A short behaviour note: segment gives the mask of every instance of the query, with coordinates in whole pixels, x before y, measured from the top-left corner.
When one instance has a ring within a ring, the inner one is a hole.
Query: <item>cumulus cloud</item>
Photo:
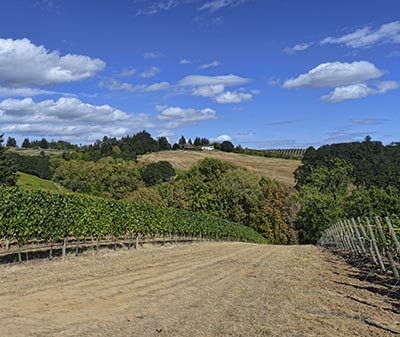
[[[201,69],[204,69],[220,66],[222,63],[219,61],[213,61],[213,62],[201,65],[197,68]]]
[[[29,97],[41,95],[45,95],[62,94],[54,91],[50,91],[36,88],[22,87],[13,88],[0,86],[0,97]]]
[[[242,4],[249,1],[250,0],[214,0],[207,2],[197,9],[200,11],[204,11],[215,12],[225,7],[229,7],[232,8]]]
[[[297,78],[293,78],[288,80],[283,83],[283,87],[289,89],[303,87],[318,88],[344,86],[363,82],[383,76],[384,72],[371,63],[366,61],[360,61],[351,63],[339,62],[330,62],[321,64],[314,68],[307,73],[299,75]]]
[[[376,44],[383,43],[388,43],[395,44],[400,43],[400,21],[396,21],[384,24],[374,30],[369,27],[364,27],[357,30],[351,33],[337,37],[327,37],[321,41],[321,45],[330,44],[335,44],[344,45],[348,47],[355,48],[363,48],[370,47]]]
[[[178,82],[178,85],[181,86],[197,87],[201,86],[220,85],[224,85],[225,87],[241,85],[250,82],[250,79],[244,78],[231,74],[229,75],[212,76],[194,75],[190,75],[185,77]]]
[[[193,63],[189,60],[187,59],[181,59],[179,62],[179,64],[184,65]]]
[[[156,76],[160,71],[161,70],[157,67],[152,67],[138,75],[142,78],[150,78]]]
[[[119,75],[122,76],[127,77],[135,75],[137,71],[135,68],[124,68],[120,73]]]
[[[149,122],[149,116],[144,114],[130,114],[107,105],[98,106],[85,103],[76,98],[61,98],[57,101],[51,100],[46,100],[39,102],[35,102],[32,98],[18,99],[12,99],[10,98],[0,102],[0,132],[34,136],[39,137],[52,137],[60,139],[88,141],[93,141],[106,135],[119,137],[146,127],[150,127],[154,126]]]
[[[181,127],[190,125],[194,125],[201,121],[212,120],[216,120],[216,111],[210,108],[206,108],[201,110],[192,108],[173,107],[163,106],[157,106],[158,111],[160,112],[157,118],[163,122],[162,129],[173,129]]]
[[[193,95],[197,96],[208,97],[213,97],[224,92],[225,88],[224,85],[220,84],[217,84],[215,85],[201,86],[193,89]]]
[[[252,100],[252,94],[234,91],[235,92],[227,91],[215,96],[215,100],[217,103],[224,104],[240,103],[244,101],[247,101]]]
[[[375,88],[371,87],[364,83],[334,88],[336,89],[327,95],[320,97],[324,100],[331,103],[336,103],[347,100],[358,99],[366,97],[370,95],[375,95],[384,94],[390,90],[394,90],[400,87],[400,83],[392,81],[384,81],[377,84]]]
[[[50,52],[43,46],[37,46],[27,39],[0,39],[0,82],[9,86],[40,85],[49,85],[79,81],[92,77],[105,68],[105,62],[99,59],[93,59],[87,56],[81,55],[68,54],[61,56],[59,52],[55,51]]]
[[[223,134],[215,138],[213,138],[210,140],[213,142],[217,142],[232,141],[232,137],[229,135]]]
[[[284,52],[288,54],[294,54],[294,53],[303,51],[309,48],[312,44],[313,43],[301,43],[292,47],[288,47],[284,49]]]
[[[103,81],[99,83],[99,86],[105,87],[110,90],[113,91],[118,91],[123,90],[121,91],[136,92],[150,92],[166,90],[170,87],[170,83],[168,82],[160,82],[147,85],[142,84],[136,85],[124,82],[120,82],[117,80],[113,79],[108,82]]]

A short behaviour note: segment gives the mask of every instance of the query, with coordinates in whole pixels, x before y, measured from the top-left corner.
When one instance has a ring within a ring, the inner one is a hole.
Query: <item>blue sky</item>
[[[184,134],[186,138],[203,137],[218,140],[232,140],[235,145],[257,148],[290,148],[363,139],[367,134],[386,143],[399,140],[400,46],[400,2],[396,0],[366,1],[352,0],[331,2],[308,0],[269,1],[265,0],[86,0],[79,1],[46,0],[2,0],[0,6],[0,132],[18,139],[62,139],[81,144],[101,139],[105,135],[119,137],[145,129],[155,136],[167,136],[172,143]]]

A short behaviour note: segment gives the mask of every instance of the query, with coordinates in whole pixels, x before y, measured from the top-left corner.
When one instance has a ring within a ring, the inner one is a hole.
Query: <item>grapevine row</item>
[[[91,238],[103,239],[107,237],[122,237],[128,235],[161,235],[168,234],[183,235],[199,235],[210,238],[222,238],[261,243],[267,242],[260,234],[248,227],[222,219],[208,215],[170,208],[143,204],[138,204],[122,201],[118,201],[77,194],[65,194],[41,191],[37,190],[31,191],[20,189],[16,187],[1,187],[0,192],[0,239],[14,241],[21,246],[32,240],[39,240],[47,242],[57,242],[69,237],[80,239]]]

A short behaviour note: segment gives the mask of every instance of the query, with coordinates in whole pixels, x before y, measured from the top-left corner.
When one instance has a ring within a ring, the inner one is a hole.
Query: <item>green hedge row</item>
[[[16,187],[0,187],[0,238],[15,240],[21,245],[25,244],[28,240],[37,239],[48,241],[57,241],[70,236],[81,238],[94,237],[100,239],[110,235],[119,237],[131,234],[154,235],[166,234],[185,235],[201,235],[210,238],[217,238],[236,239],[258,243],[267,243],[266,239],[251,228],[212,216],[164,207],[155,206],[146,204],[137,204],[121,201],[117,201],[76,194],[64,194],[41,191],[37,190],[33,191],[23,190]]]

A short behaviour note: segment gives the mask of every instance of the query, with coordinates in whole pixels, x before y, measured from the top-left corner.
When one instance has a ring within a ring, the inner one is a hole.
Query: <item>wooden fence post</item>
[[[378,265],[378,264],[374,251],[372,247],[372,242],[368,236],[363,225],[360,217],[357,218],[357,219],[360,229],[365,240],[365,242],[368,242],[369,244],[368,250],[374,264]]]
[[[380,267],[383,272],[386,272],[386,269],[384,265],[378,248],[376,243],[375,236],[372,229],[370,222],[368,217],[365,217],[366,221],[368,230],[371,240],[373,248],[375,252],[376,258],[377,256],[378,263]]]
[[[394,243],[397,255],[400,259],[400,245],[395,232],[391,223],[389,217],[385,217],[385,220],[389,230],[391,236]]]
[[[354,218],[351,218],[351,224],[352,224],[356,234],[357,238],[359,242],[360,247],[362,255],[366,256],[366,250],[362,239],[360,235],[360,233],[357,227],[357,225]]]
[[[62,252],[62,257],[65,258],[66,254],[67,240],[66,236],[63,241]]]
[[[396,266],[395,262],[391,253],[389,249],[387,249],[386,244],[386,237],[383,230],[382,226],[381,226],[379,218],[376,216],[375,215],[374,220],[376,225],[379,233],[383,242],[383,251],[387,256],[392,270],[394,275],[397,280],[400,280],[400,276]]]

